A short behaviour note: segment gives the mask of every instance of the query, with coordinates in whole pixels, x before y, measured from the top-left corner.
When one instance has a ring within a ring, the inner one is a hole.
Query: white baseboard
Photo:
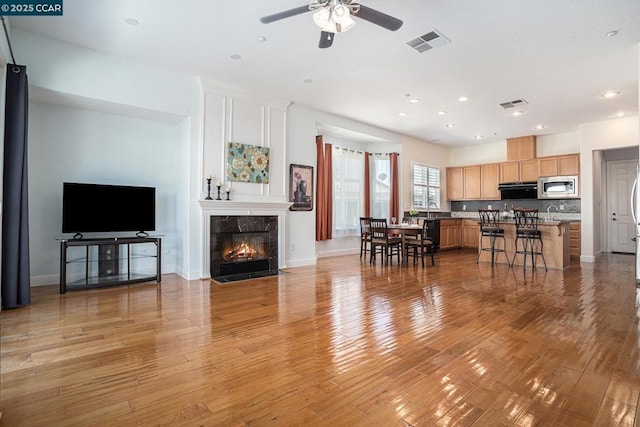
[[[590,263],[594,263],[596,258],[595,256],[585,255],[581,255],[580,258],[580,262]]]
[[[317,263],[317,258],[308,258],[304,259],[297,259],[291,260],[291,259],[286,261],[286,266],[283,268],[291,268],[309,266],[316,265]]]
[[[31,276],[30,281],[30,286],[33,287],[44,286],[55,285],[59,285],[60,281],[60,278],[59,274],[51,274],[49,275]]]
[[[322,258],[331,257],[351,255],[360,253],[360,249],[358,248],[349,248],[345,249],[342,249],[334,250],[319,252],[318,254],[318,258]]]

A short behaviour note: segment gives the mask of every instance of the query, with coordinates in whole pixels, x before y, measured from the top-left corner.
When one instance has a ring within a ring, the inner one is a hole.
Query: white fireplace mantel
[[[245,216],[278,216],[278,260],[279,268],[286,268],[285,257],[285,223],[286,215],[292,203],[287,202],[265,201],[253,201],[199,200],[198,203],[201,210],[201,250],[202,256],[200,278],[210,278],[210,261],[209,257],[210,245],[210,216],[226,216],[230,215]]]

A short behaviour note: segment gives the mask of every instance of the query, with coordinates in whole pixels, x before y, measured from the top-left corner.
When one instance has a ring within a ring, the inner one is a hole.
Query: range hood
[[[501,199],[537,199],[537,188],[538,184],[535,180],[534,182],[521,182],[503,183],[499,184],[498,189],[501,193]]]

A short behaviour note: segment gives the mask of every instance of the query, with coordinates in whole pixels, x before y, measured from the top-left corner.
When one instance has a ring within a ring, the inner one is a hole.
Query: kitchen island
[[[543,252],[548,269],[561,270],[567,268],[570,263],[570,237],[569,226],[572,221],[560,220],[546,220],[538,223],[538,228],[541,232],[544,245]],[[500,220],[500,227],[504,229],[506,244],[506,253],[510,261],[512,260],[515,252],[515,221],[511,220]],[[480,256],[479,261],[491,263],[491,255],[490,251],[480,251]],[[495,253],[495,262],[501,264],[507,263],[503,253]],[[520,254],[516,257],[514,267],[522,267],[524,256]],[[536,260],[536,268],[544,268],[544,264],[541,256],[537,256]],[[496,249],[503,249],[503,239],[497,238],[495,244]],[[490,247],[490,239],[484,236],[483,247]],[[531,258],[529,254],[526,264],[527,268],[531,268]],[[518,248],[522,251],[522,243],[519,241]],[[482,237],[479,232],[479,239]],[[539,246],[539,241],[535,243]]]

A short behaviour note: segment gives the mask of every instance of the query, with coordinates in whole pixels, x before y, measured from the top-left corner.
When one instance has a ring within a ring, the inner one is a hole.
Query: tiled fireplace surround
[[[271,269],[286,268],[284,252],[285,244],[285,219],[290,203],[270,202],[258,202],[212,201],[200,200],[199,204],[201,209],[202,231],[202,270],[200,276],[206,278],[220,271],[220,266],[211,261],[213,256],[219,257],[220,247],[216,239],[212,242],[212,232],[222,231],[227,232],[234,232],[234,230],[247,231],[261,239],[259,231],[265,231],[269,234],[262,234],[267,241],[271,242],[271,247],[266,248],[268,252],[261,263]],[[226,265],[223,269],[223,274],[233,274],[234,265]],[[256,267],[261,262],[251,262],[250,268]]]

